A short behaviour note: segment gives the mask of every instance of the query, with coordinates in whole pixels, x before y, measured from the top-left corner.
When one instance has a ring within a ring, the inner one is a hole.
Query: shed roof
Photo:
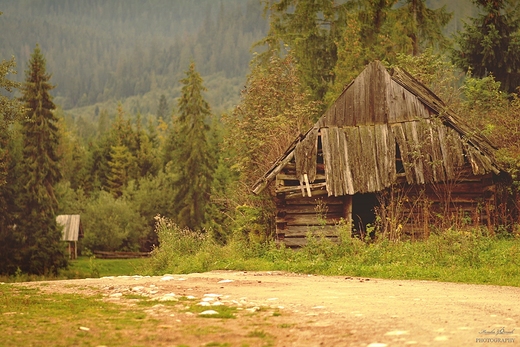
[[[253,186],[253,192],[260,193],[287,164],[294,159],[298,178],[306,174],[311,184],[316,178],[316,156],[320,137],[326,176],[326,188],[329,196],[337,196],[380,191],[394,184],[397,178],[396,165],[396,155],[399,150],[404,168],[406,180],[409,184],[422,184],[430,182],[442,182],[456,178],[458,168],[469,162],[474,175],[482,175],[491,172],[499,174],[501,170],[493,155],[495,149],[491,143],[462,122],[435,94],[405,71],[398,68],[388,71],[380,62],[376,61],[369,64],[363,71],[342,93],[335,102],[306,134],[299,136],[287,150]]]
[[[62,237],[62,241],[78,241],[79,237],[83,236],[80,218],[80,215],[58,215],[56,218],[57,223],[63,227]]]

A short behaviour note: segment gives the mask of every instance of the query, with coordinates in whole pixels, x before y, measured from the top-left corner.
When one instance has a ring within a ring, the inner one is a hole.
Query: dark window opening
[[[395,161],[396,171],[397,174],[404,173],[405,173],[404,165],[403,162],[400,149],[396,141],[396,157]]]
[[[321,135],[318,136],[317,151],[317,163],[319,164],[323,164],[324,162],[322,147]]]

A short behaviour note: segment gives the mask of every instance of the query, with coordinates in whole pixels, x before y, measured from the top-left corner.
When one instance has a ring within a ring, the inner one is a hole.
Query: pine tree
[[[464,23],[464,30],[456,38],[457,47],[452,51],[452,61],[459,67],[466,71],[470,71],[475,76],[481,78],[490,74],[494,76],[496,80],[501,82],[502,91],[513,92],[520,84],[520,3],[515,0],[473,0],[484,12],[477,18],[471,18],[471,24]]]
[[[162,118],[163,120],[170,119],[169,114],[169,110],[166,98],[164,94],[161,94],[159,101],[159,105],[157,111],[157,118],[160,119]]]
[[[129,181],[129,172],[131,167],[134,162],[133,158],[127,147],[123,145],[119,145],[117,146],[112,146],[110,154],[111,159],[108,163],[110,170],[107,180],[109,192],[116,198],[122,197],[123,191]]]
[[[208,138],[209,127],[208,123],[211,113],[209,105],[202,94],[206,89],[199,74],[195,69],[195,65],[192,61],[185,78],[180,81],[183,85],[180,98],[178,103],[179,115],[176,121],[176,141],[178,145],[175,150],[175,157],[176,161],[174,169],[176,175],[176,193],[174,199],[176,207],[176,219],[180,226],[195,229],[200,229],[205,225],[212,182],[215,165]]]
[[[446,48],[448,44],[448,40],[444,36],[442,32],[443,28],[447,25],[453,15],[446,10],[446,6],[436,9],[432,9],[428,8],[425,0],[406,0],[406,4],[396,10],[397,19],[403,23],[404,33],[410,40],[412,48],[411,52],[405,52],[417,57],[423,51],[425,47],[430,47],[435,46],[439,48]]]
[[[10,98],[3,93],[0,93],[0,187],[7,182],[5,181],[8,167],[9,157],[7,148],[10,140],[11,126],[14,122],[22,114],[22,108],[20,103],[16,99]],[[4,89],[7,93],[12,93],[19,87],[19,83],[12,81],[6,77],[10,74],[16,74],[14,57],[8,61],[3,60],[0,64],[0,88]]]
[[[56,273],[59,268],[67,265],[61,240],[61,231],[58,227],[55,219],[58,208],[58,203],[54,193],[54,188],[60,179],[58,148],[60,142],[58,124],[58,119],[53,112],[55,108],[50,91],[53,87],[49,81],[51,76],[46,73],[46,62],[37,44],[30,60],[25,81],[22,86],[22,95],[21,99],[25,107],[25,119],[22,126],[23,143],[22,180],[22,191],[19,197],[20,217],[17,225],[24,234],[24,242],[22,246],[22,263],[20,267],[24,272],[40,274]]]
[[[301,79],[311,92],[314,100],[323,101],[325,94],[334,81],[334,67],[337,61],[337,51],[336,42],[340,40],[345,24],[346,4],[338,4],[332,0],[318,0],[314,1],[298,0],[281,0],[266,2],[266,9],[270,14],[270,30],[268,36],[261,43],[270,45],[269,50],[265,56],[264,63],[268,64],[272,51],[279,50],[282,45],[287,45],[298,63]]]
[[[22,114],[22,106],[19,100],[6,96],[19,88],[19,83],[9,80],[7,75],[16,73],[14,57],[7,61],[3,60],[0,64],[0,99],[0,274],[12,274],[16,271],[17,266],[20,262],[19,255],[19,247],[23,236],[13,228],[14,222],[12,208],[15,204],[14,199],[15,193],[11,184],[6,184],[10,176],[9,166],[13,159],[10,148],[12,143],[13,137],[11,129],[13,124]]]

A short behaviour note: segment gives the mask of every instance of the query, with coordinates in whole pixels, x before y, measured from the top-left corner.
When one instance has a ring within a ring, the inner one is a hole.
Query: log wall
[[[495,193],[496,187],[492,173],[482,176],[474,176],[468,163],[463,171],[459,172],[457,180],[441,183],[421,185],[408,185],[405,178],[401,177],[402,182],[382,192],[377,193],[382,204],[375,207],[382,220],[395,222],[381,226],[394,229],[386,232],[394,233],[393,237],[418,239],[427,238],[435,227],[441,230],[450,227],[461,228],[465,227],[484,226],[493,232],[494,219]],[[338,234],[337,226],[342,219],[349,225],[352,220],[352,195],[336,197],[328,195],[324,182],[325,178],[323,165],[317,164],[316,182],[312,184],[310,197],[304,183],[297,180],[295,163],[289,163],[277,177],[277,208],[276,225],[277,241],[282,242],[289,247],[300,247],[305,245],[307,233],[326,237],[336,241]],[[397,227],[399,235],[395,235]],[[348,232],[352,231],[349,226]]]

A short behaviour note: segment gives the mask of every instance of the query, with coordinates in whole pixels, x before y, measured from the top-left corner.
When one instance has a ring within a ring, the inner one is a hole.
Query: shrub
[[[140,240],[146,233],[146,226],[141,216],[132,207],[128,202],[123,199],[115,199],[109,192],[101,192],[98,197],[91,199],[86,207],[82,220],[85,231],[85,237],[82,241],[82,245],[89,250],[110,251],[137,251],[140,247]]]

